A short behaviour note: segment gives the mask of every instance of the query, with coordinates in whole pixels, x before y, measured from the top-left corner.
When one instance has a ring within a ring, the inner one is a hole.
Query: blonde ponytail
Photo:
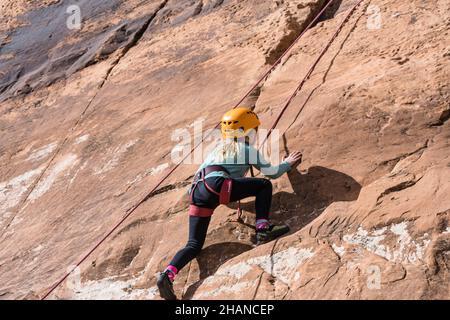
[[[243,142],[235,138],[233,139],[225,139],[217,150],[215,157],[215,163],[231,163],[238,163],[243,151]]]

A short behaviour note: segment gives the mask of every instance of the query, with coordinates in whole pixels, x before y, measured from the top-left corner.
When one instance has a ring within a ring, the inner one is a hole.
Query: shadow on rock
[[[208,276],[213,275],[221,265],[222,265],[227,261],[253,248],[251,245],[235,242],[224,242],[222,243],[213,244],[203,249],[199,256],[196,258],[198,263],[200,280],[189,286],[183,296],[183,299],[191,299],[194,295],[196,291]]]
[[[276,222],[286,222],[291,228],[291,232],[295,232],[301,229],[315,219],[331,204],[338,201],[353,201],[357,199],[361,189],[361,185],[350,176],[338,171],[319,166],[315,166],[308,169],[307,173],[303,174],[296,170],[293,170],[287,174],[294,192],[279,192],[273,195],[271,219]],[[246,211],[254,213],[254,202],[243,204],[242,208]]]
[[[340,9],[342,5],[343,0],[335,0],[325,11],[322,15],[313,26],[314,27],[321,22],[329,20],[334,18]]]
[[[287,174],[294,192],[279,192],[273,195],[272,210],[274,212],[271,217],[274,222],[286,222],[291,228],[291,233],[298,231],[315,219],[332,203],[338,201],[353,201],[357,199],[362,186],[351,177],[341,172],[323,167],[315,166],[308,169],[307,173],[301,173],[297,170],[293,170]],[[233,242],[224,242],[211,245],[205,248],[197,258],[200,271],[200,280],[190,286],[183,295],[183,299],[191,299],[207,277],[214,274],[220,266],[229,260],[253,248],[251,245]],[[246,214],[251,213],[254,219],[254,201],[247,203],[241,205]],[[234,209],[234,204],[229,207]]]

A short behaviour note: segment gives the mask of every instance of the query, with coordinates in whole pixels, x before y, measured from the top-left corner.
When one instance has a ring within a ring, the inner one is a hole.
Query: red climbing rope
[[[204,141],[209,136],[207,135],[196,145],[191,150],[184,158],[164,175],[156,184],[147,195],[131,208],[127,211],[123,218],[119,222],[115,224],[113,228],[96,243],[94,247],[87,252],[72,269],[68,272],[57,282],[53,285],[41,299],[44,300],[60,285],[69,277],[72,272],[84,262],[100,245],[106,241],[108,237],[115,232],[124,221],[130,217],[132,213],[152,195],[167,179]],[[298,42],[303,36],[317,21],[334,0],[329,0],[329,1],[318,14],[295,40],[292,44],[277,60],[270,68],[251,88],[235,106],[234,108],[238,107],[258,86],[279,64],[282,60]],[[292,101],[309,77],[318,63],[329,47],[334,39],[337,35],[344,24],[359,4],[365,0],[360,0],[351,10],[340,26],[335,34],[322,52],[305,77],[286,103],[269,131],[265,140],[269,137],[271,133]],[[217,129],[220,123],[215,126]]]
[[[329,0],[328,2],[316,16],[307,26],[295,40],[273,64],[268,70],[250,89],[236,105],[235,108],[239,106],[258,86],[276,67],[298,42],[311,27],[315,24],[326,10],[335,0]]]
[[[356,9],[364,0],[359,0],[349,11],[336,30],[336,31],[327,43],[302,80],[292,94],[287,100],[282,109],[278,115],[272,126],[269,130],[264,140],[259,146],[262,147],[276,127],[278,123],[289,106],[298,93],[303,87],[306,82],[310,77],[318,64],[342,29],[342,28]]]

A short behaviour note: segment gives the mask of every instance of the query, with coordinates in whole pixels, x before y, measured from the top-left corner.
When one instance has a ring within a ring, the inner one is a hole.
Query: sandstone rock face
[[[230,108],[274,62],[327,2],[318,0],[260,1],[224,0],[78,1],[82,19],[80,29],[67,28],[72,1],[23,1],[1,0],[0,50],[0,297],[6,299],[39,299],[160,180],[172,165],[173,134],[178,128],[192,133],[195,121],[203,120],[204,129],[214,127],[223,112]],[[178,274],[175,288],[180,299],[450,299],[450,121],[450,5],[448,1],[365,0],[352,15],[278,125],[282,153],[300,149],[305,161],[288,175],[274,181],[273,221],[288,223],[292,230],[287,236],[256,248],[252,244],[254,212],[252,199],[243,203],[243,223],[236,220],[236,206],[221,206],[213,216],[203,253]],[[187,238],[186,189],[198,164],[183,164],[50,297],[66,299],[159,299],[155,278]],[[356,0],[338,0],[244,103],[253,106],[267,129]]]

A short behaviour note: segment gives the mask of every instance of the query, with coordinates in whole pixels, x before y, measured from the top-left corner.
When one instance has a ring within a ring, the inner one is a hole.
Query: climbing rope
[[[301,90],[312,74],[316,67],[330,47],[342,29],[345,24],[359,5],[366,0],[359,0],[348,12],[347,14],[339,25],[335,32],[329,40],[317,58],[313,63],[303,79],[302,80],[292,94],[287,100],[284,105],[274,122],[272,126],[269,130],[264,140],[259,146],[262,147],[278,124],[281,119],[283,115],[294,99]]]
[[[274,122],[267,134],[263,140],[260,144],[258,149],[261,149],[274,130],[281,119],[283,115],[299,92],[300,92],[304,85],[309,79],[316,67],[330,47],[335,39],[338,35],[347,21],[356,9],[364,0],[359,0],[349,11],[323,49],[317,58],[313,63],[308,71],[305,76],[291,95],[286,101]],[[242,215],[242,211],[238,203],[238,221]],[[285,134],[289,128],[289,127],[282,133]],[[251,176],[254,176],[253,172]]]
[[[53,285],[41,299],[44,300],[60,286],[90,255],[114,233],[142,204],[148,200],[148,199],[175,171],[204,141],[212,132],[211,130],[198,144],[194,146],[188,154],[162,177],[148,193],[143,198],[127,211],[123,218],[118,221],[110,231],[105,235],[75,264],[71,270],[64,274],[64,276]],[[364,0],[359,0],[358,2],[349,12],[338,28],[338,29],[314,63],[304,78],[294,92],[289,98],[283,107],[269,131],[263,143],[267,140],[294,98],[298,93],[311,75],[313,71],[340,31],[345,23],[354,11]],[[334,0],[329,0],[327,3],[318,14],[278,59],[271,66],[263,75],[237,103],[234,108],[238,107],[280,63],[283,59],[299,41],[303,36],[318,20]],[[218,123],[215,128],[219,127],[220,123]]]

